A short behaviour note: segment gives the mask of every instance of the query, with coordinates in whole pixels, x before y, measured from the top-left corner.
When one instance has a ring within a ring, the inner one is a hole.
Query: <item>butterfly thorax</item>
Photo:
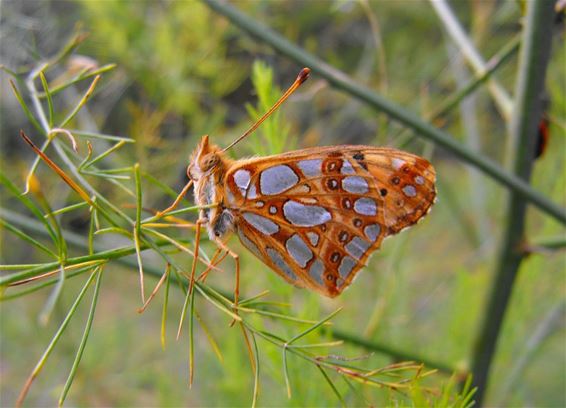
[[[234,228],[234,217],[230,210],[224,206],[224,199],[223,178],[226,171],[230,166],[231,160],[223,153],[219,147],[208,143],[208,136],[204,136],[201,142],[193,154],[187,171],[188,175],[194,182],[194,191],[195,203],[199,206],[208,207],[200,209],[200,219],[204,222],[210,239],[215,240],[219,239],[225,241]]]

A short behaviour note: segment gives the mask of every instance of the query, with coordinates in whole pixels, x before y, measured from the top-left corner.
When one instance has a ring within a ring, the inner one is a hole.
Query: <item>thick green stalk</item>
[[[566,225],[566,211],[535,190],[523,179],[507,172],[497,163],[478,152],[473,151],[457,141],[448,133],[436,128],[423,120],[413,113],[386,99],[364,86],[357,84],[344,73],[319,59],[286,39],[279,34],[233,7],[228,3],[215,0],[203,0],[211,9],[227,18],[234,24],[286,56],[303,65],[310,67],[315,74],[325,79],[336,88],[344,91],[353,97],[360,100],[414,130],[418,136],[428,139],[453,154],[466,163],[477,168],[490,177],[514,192],[519,197],[530,202],[562,223]]]
[[[537,127],[542,110],[540,94],[543,90],[547,64],[549,59],[552,36],[553,2],[542,0],[527,2],[527,13],[519,62],[519,69],[516,90],[516,100],[510,128],[511,136],[515,141],[513,167],[515,174],[528,183],[535,157]],[[524,240],[527,203],[522,195],[515,191],[510,191],[507,207],[507,215],[501,251],[498,259],[496,273],[482,324],[475,347],[472,364],[473,379],[478,389],[476,396],[477,405],[481,406],[487,389],[489,372],[496,349],[497,343],[506,309],[512,292],[514,282],[525,253],[522,249]]]

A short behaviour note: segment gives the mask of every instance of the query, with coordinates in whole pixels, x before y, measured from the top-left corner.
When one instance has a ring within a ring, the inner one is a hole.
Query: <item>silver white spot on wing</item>
[[[398,158],[393,158],[391,163],[393,168],[396,170],[398,170],[406,163],[405,161]]]
[[[416,176],[414,179],[415,183],[418,185],[423,185],[425,180],[424,179],[422,176]]]
[[[277,165],[263,171],[260,176],[260,189],[262,194],[267,195],[274,195],[279,194],[287,190],[297,184],[299,180],[298,176],[295,173],[288,165]]]
[[[251,184],[248,189],[246,197],[248,199],[253,199],[257,198],[257,194],[256,187],[254,184]]]
[[[416,190],[416,188],[412,185],[407,185],[405,186],[404,186],[402,190],[403,190],[404,194],[409,197],[415,197],[417,193]]]
[[[307,184],[303,184],[293,188],[292,194],[306,194],[310,193],[311,189],[309,185]]]
[[[242,195],[242,196],[246,196],[246,193],[250,183],[251,178],[251,174],[248,170],[240,169],[234,173],[233,178],[236,185],[240,191]]]
[[[272,205],[269,208],[269,213],[272,214],[276,214],[277,212],[277,207],[276,207]]]
[[[307,264],[313,257],[313,253],[307,245],[300,236],[299,234],[294,234],[286,241],[285,246],[288,252],[293,259],[300,267],[304,268]]]
[[[377,204],[372,198],[362,197],[355,201],[354,206],[354,210],[359,214],[364,215],[373,216],[377,214]]]
[[[256,202],[255,205],[256,208],[263,208],[265,204],[263,201],[260,200]]]
[[[343,160],[343,163],[341,169],[341,174],[355,174],[355,171],[352,165],[351,164],[348,160]]]
[[[308,177],[315,177],[321,174],[322,159],[311,159],[309,160],[302,160],[297,163],[297,165],[304,175]]]
[[[297,280],[296,276],[289,265],[285,261],[281,255],[275,250],[267,246],[266,251],[269,257],[276,267],[282,271],[293,281]]]
[[[310,277],[320,285],[324,285],[323,276],[324,270],[324,266],[323,262],[319,259],[316,259],[313,263],[309,269],[309,273]]]
[[[360,260],[364,254],[370,247],[370,243],[356,236],[349,242],[345,246],[346,251],[353,257]]]
[[[326,223],[331,220],[332,216],[324,207],[305,205],[296,201],[288,200],[283,206],[283,212],[286,219],[292,224],[297,226],[310,227]]]
[[[367,225],[364,229],[364,233],[369,240],[370,238],[370,241],[375,242],[380,234],[381,232],[381,228],[379,224],[369,224],[371,225]]]
[[[247,237],[241,229],[238,229],[238,234],[241,241],[244,246],[253,253],[261,259],[263,256],[260,251],[258,247]]]
[[[357,264],[357,261],[352,258],[348,256],[344,256],[346,257],[343,257],[338,269],[341,278],[345,281],[354,268]]]
[[[317,233],[310,231],[308,233],[307,231],[307,236],[310,242],[313,246],[317,246],[320,237],[319,236]]]
[[[342,181],[342,188],[346,191],[355,194],[364,194],[369,191],[369,187],[367,181],[363,177],[357,176],[347,176]]]
[[[267,235],[271,235],[277,233],[280,229],[278,225],[269,219],[257,214],[248,212],[243,212],[243,218],[251,225],[257,230]]]

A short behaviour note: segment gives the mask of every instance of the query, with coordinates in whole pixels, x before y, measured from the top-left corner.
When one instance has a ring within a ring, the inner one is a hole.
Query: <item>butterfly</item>
[[[356,275],[366,264],[371,254],[381,246],[382,240],[416,223],[428,213],[436,198],[434,167],[425,159],[412,154],[391,148],[349,145],[309,148],[271,156],[237,160],[232,159],[224,152],[250,133],[294,91],[308,77],[309,69],[304,68],[295,82],[273,107],[246,133],[225,149],[211,143],[205,135],[193,153],[186,173],[190,180],[181,195],[194,183],[194,201],[201,207],[199,223],[206,227],[210,239],[236,259],[236,298],[238,293],[239,269],[238,256],[225,245],[232,233],[238,235],[241,243],[265,264],[288,282],[299,287],[304,287],[329,297],[335,297],[350,285]]]

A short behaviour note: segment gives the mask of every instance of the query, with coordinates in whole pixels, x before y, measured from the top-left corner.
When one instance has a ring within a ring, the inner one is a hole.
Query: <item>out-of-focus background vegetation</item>
[[[89,33],[78,49],[49,72],[48,79],[53,87],[86,66],[118,65],[103,75],[94,95],[73,120],[71,128],[135,139],[108,157],[108,167],[127,167],[139,162],[141,172],[178,191],[182,187],[189,154],[204,133],[223,147],[249,126],[253,112],[261,112],[293,79],[302,66],[237,28],[200,1],[11,1],[0,3],[0,63],[14,71],[25,70],[56,54],[76,31]],[[355,143],[399,147],[430,158],[438,172],[438,201],[424,222],[385,243],[354,283],[339,299],[331,300],[289,286],[247,252],[234,238],[230,244],[242,257],[241,289],[247,297],[269,289],[267,300],[289,304],[284,313],[318,321],[339,307],[344,308],[332,321],[335,329],[465,373],[469,370],[496,267],[505,218],[507,190],[446,152],[438,149],[374,109],[337,90],[315,74],[281,109],[279,117],[235,148],[231,154],[237,158],[304,147]],[[110,262],[105,268],[91,334],[66,403],[72,406],[243,406],[251,404],[255,378],[239,326],[229,327],[230,319],[197,296],[197,311],[217,343],[223,359],[219,360],[199,324],[195,324],[195,381],[188,387],[188,342],[186,333],[175,342],[176,324],[185,296],[172,286],[169,296],[166,350],[160,344],[162,290],[144,314],[135,313],[141,302],[137,269]],[[388,99],[425,118],[475,76],[432,6],[427,1],[337,1],[233,2],[236,7]],[[486,405],[566,407],[565,316],[565,253],[536,246],[537,240],[565,234],[561,224],[531,206],[528,211],[525,239],[533,251],[520,267],[499,339],[485,401]],[[52,291],[50,287],[1,304],[0,405],[11,406],[86,279],[82,275],[67,280],[46,325],[38,320]],[[557,22],[546,82],[550,136],[545,154],[535,162],[532,183],[536,189],[563,207],[566,202],[565,138],[566,102],[564,27]],[[485,84],[434,124],[479,153],[505,165],[508,154],[508,111],[494,100],[490,87]],[[324,406],[341,404],[315,366],[289,357],[288,368],[293,394],[288,400],[280,350],[258,339],[261,379],[258,400],[260,406]],[[510,44],[522,29],[524,2],[487,1],[452,2],[453,11],[485,60]],[[40,145],[42,137],[28,121],[9,85],[10,74],[0,72],[0,120],[2,173],[23,191],[25,177],[35,155],[18,136],[21,128]],[[85,300],[30,390],[27,406],[55,405],[80,343],[89,305]],[[331,375],[348,405],[419,405],[419,396],[355,384],[352,389],[336,374]],[[77,202],[77,196],[42,163],[37,170],[38,187],[53,210]],[[3,228],[1,264],[29,264],[47,262],[48,257]],[[400,359],[348,343],[320,354],[337,354],[368,367],[381,367]],[[135,198],[108,180],[90,178],[112,203],[131,213]],[[91,215],[85,207],[59,217],[62,228],[86,239]],[[55,115],[63,118],[89,86],[89,79],[54,96]],[[517,78],[518,52],[493,74],[500,87],[512,96]],[[303,324],[263,318],[256,324],[287,339],[307,328]],[[161,210],[171,202],[171,197],[143,178],[144,206]],[[227,259],[220,272],[212,271],[207,283],[230,292],[233,284],[233,263]],[[2,207],[32,217],[15,196],[2,187]],[[424,385],[440,390],[451,376],[442,370],[429,376]],[[124,245],[128,239],[105,233],[95,239],[107,248]],[[149,253],[143,260],[163,270],[161,259]],[[86,250],[69,245],[70,256],[86,255]],[[192,258],[176,255],[178,262],[189,270]],[[320,333],[309,338],[312,343],[333,340]],[[274,85],[270,85],[264,66],[272,68]],[[146,293],[158,281],[146,276]],[[88,148],[81,137],[78,152],[84,156]],[[97,155],[107,148],[93,142]],[[212,254],[213,246],[205,241],[204,249]],[[133,180],[118,180],[133,189]]]

